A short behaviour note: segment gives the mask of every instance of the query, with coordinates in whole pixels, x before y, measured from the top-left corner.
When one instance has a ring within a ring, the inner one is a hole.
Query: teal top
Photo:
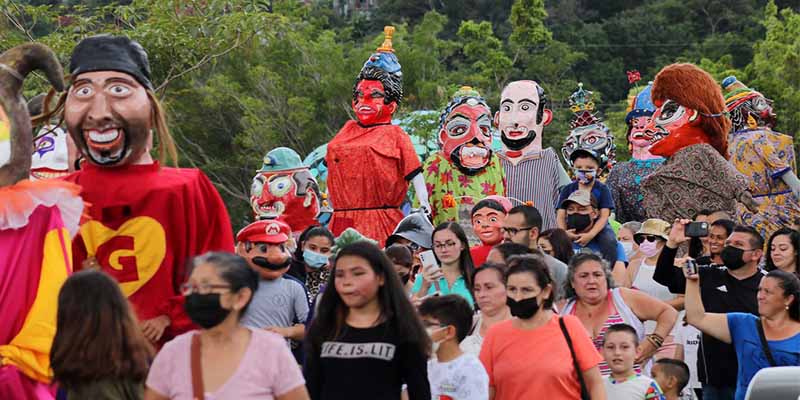
[[[474,308],[474,301],[470,291],[467,287],[465,279],[464,279],[463,275],[458,277],[451,287],[449,287],[446,278],[442,277],[439,281],[440,295],[456,294],[462,296],[467,300],[470,306]],[[411,292],[415,294],[420,291],[423,281],[420,273],[419,279],[416,279],[415,283]],[[433,295],[436,291],[436,286],[432,284],[429,289],[427,295]]]

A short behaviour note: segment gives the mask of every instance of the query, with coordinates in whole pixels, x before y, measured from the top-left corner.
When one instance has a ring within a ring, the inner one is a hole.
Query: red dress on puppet
[[[399,208],[408,190],[406,181],[421,171],[421,165],[408,135],[398,126],[386,124],[363,127],[357,121],[348,121],[328,145],[326,159],[329,170],[328,187],[331,203],[335,208],[330,230],[337,236],[348,227],[353,227],[361,233],[382,243],[392,232],[403,217]]]
[[[89,257],[94,257],[103,269],[118,281],[123,292],[132,303],[141,322],[165,314],[173,321],[166,337],[171,337],[189,329],[191,324],[183,309],[179,286],[186,280],[186,264],[189,258],[213,250],[233,252],[234,245],[229,217],[219,194],[205,175],[197,169],[163,168],[157,163],[146,165],[130,165],[114,168],[103,168],[85,162],[84,169],[65,178],[83,187],[82,196],[91,206],[88,211],[90,219],[82,225],[74,244],[74,262],[78,266]]]
[[[334,212],[330,228],[336,236],[351,227],[364,235],[377,241],[382,245],[404,216],[399,208],[409,187],[407,182],[413,180],[416,193],[422,208],[430,212],[419,160],[409,137],[401,128],[390,124],[391,118],[402,96],[401,67],[392,49],[391,38],[394,28],[385,27],[386,38],[382,46],[367,61],[359,74],[353,93],[352,107],[359,122],[349,120],[328,145],[326,159],[329,171],[327,185]]]
[[[63,90],[63,72],[54,54],[44,46],[36,44],[26,44],[10,50],[0,55],[0,87],[0,322],[0,399],[54,399],[54,387],[50,385],[53,374],[50,365],[50,349],[56,329],[57,299],[60,288],[72,270],[69,254],[71,238],[77,231],[84,204],[78,194],[80,188],[70,183],[57,181],[31,181],[27,179],[31,171],[31,156],[34,152],[31,122],[21,95],[22,81],[33,65],[44,70],[50,81],[59,90]]]

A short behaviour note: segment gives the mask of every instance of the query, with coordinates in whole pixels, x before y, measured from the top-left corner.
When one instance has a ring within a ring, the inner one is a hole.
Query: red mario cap
[[[237,233],[236,242],[261,242],[275,244],[285,243],[289,238],[291,230],[287,224],[279,220],[260,220],[250,224]]]

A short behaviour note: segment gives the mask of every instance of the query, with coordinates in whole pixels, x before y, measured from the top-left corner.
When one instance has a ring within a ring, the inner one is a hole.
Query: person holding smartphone
[[[720,255],[723,265],[714,264],[704,265],[698,261],[697,272],[700,282],[700,297],[706,312],[715,313],[743,312],[758,315],[758,304],[757,297],[760,282],[765,274],[758,265],[763,253],[764,240],[754,228],[740,225],[735,227],[726,240]],[[699,379],[703,383],[704,399],[732,399],[736,390],[738,364],[735,350],[731,344],[718,340],[715,336],[704,333],[702,339],[702,352],[698,358]],[[657,262],[654,280],[668,287],[672,293],[686,293],[687,282],[682,269],[674,267],[684,265],[686,261],[676,262],[677,248],[690,240],[686,233],[686,227],[691,221],[687,219],[676,219],[673,224],[666,243]]]
[[[417,279],[412,289],[413,297],[418,299],[438,293],[442,295],[457,294],[465,298],[470,305],[474,307],[474,301],[470,289],[472,285],[471,278],[474,267],[470,252],[466,234],[459,224],[454,222],[444,222],[435,228],[432,235],[434,261],[429,261],[424,252],[420,254],[423,266],[422,273],[422,279]]]

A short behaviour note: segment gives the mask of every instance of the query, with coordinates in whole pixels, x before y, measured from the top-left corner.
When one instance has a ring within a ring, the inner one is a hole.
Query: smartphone
[[[709,235],[708,224],[707,222],[692,222],[687,224],[685,228],[685,236],[690,237],[706,237]]]
[[[698,266],[695,260],[691,259],[689,259],[688,261],[687,259],[685,266],[687,276],[688,275],[693,275],[698,273]]]
[[[427,251],[420,252],[419,255],[422,266],[423,271],[428,268],[439,269],[439,265],[432,250],[425,250]],[[436,294],[440,292],[440,287],[438,282],[433,282],[436,293],[433,294]]]

